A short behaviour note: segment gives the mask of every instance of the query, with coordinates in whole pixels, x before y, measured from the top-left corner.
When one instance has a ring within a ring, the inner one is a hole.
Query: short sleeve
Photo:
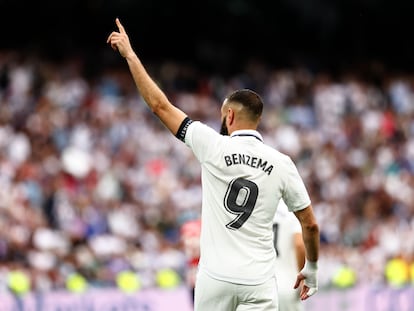
[[[305,208],[311,204],[310,198],[304,183],[293,161],[288,157],[287,158],[286,165],[284,173],[285,181],[285,185],[282,197],[288,207],[289,211],[293,212],[301,210]]]
[[[194,154],[199,161],[202,162],[212,154],[216,150],[222,139],[222,135],[221,135],[213,129],[199,121],[194,121],[188,126],[184,140],[185,144],[191,148]]]

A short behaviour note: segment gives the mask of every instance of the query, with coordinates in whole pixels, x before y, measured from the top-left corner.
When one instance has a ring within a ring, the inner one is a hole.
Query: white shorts
[[[299,291],[292,290],[280,291],[280,286],[279,288],[279,311],[302,311],[304,310],[304,306],[302,301],[300,300],[299,295]]]
[[[194,311],[278,311],[278,299],[276,278],[274,277],[262,284],[256,285],[250,285],[236,284],[215,279],[210,277],[203,271],[199,270],[197,276],[195,287],[194,307]]]

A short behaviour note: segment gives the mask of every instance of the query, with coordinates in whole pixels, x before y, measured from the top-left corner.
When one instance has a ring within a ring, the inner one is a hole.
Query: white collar
[[[246,130],[237,130],[231,133],[230,137],[239,136],[252,136],[259,140],[263,142],[263,139],[261,135],[258,131],[249,129],[244,129]]]

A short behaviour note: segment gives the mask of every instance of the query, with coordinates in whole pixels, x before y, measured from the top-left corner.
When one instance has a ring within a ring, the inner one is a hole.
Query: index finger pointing
[[[116,24],[118,27],[120,33],[126,33],[124,28],[119,19],[120,18],[116,18]]]

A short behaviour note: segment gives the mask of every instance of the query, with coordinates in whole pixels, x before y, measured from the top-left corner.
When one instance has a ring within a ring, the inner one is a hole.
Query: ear
[[[233,109],[229,107],[228,110],[227,116],[228,124],[231,125],[233,124],[234,120],[234,111]]]

